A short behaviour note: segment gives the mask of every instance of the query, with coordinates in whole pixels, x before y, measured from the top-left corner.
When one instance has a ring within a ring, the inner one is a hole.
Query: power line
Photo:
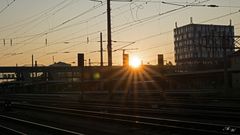
[[[25,26],[37,20],[43,16],[44,16],[48,13],[52,11],[63,4],[67,2],[64,0],[63,1],[59,3],[52,7],[40,12],[35,14],[31,16],[18,21],[13,23],[14,24],[9,24],[2,27],[0,27],[1,31],[5,31],[9,29],[16,29],[16,28]]]
[[[102,15],[106,14],[106,12],[104,12],[102,13],[92,17],[85,20],[83,20],[77,23],[67,26],[53,30],[52,31],[44,32],[36,34],[23,36],[16,37],[10,38],[13,39],[17,39],[26,38],[31,37],[29,38],[36,36],[43,35],[44,33],[44,35],[59,31],[64,29],[76,26],[80,24],[86,23],[92,20],[97,18]],[[9,39],[7,38],[2,38],[5,39]],[[65,35],[64,37],[66,37]]]
[[[59,25],[53,28],[49,31],[48,32],[44,32],[37,34],[32,37],[29,38],[22,41],[21,40],[22,43],[30,40],[34,40],[36,38],[38,38],[43,36],[51,32],[57,31],[58,29],[57,28],[65,24],[70,22],[70,21],[74,20],[79,17],[93,10],[94,9],[98,8],[102,6],[102,4],[98,4],[100,5],[95,6],[92,8],[91,8],[84,12],[66,21],[65,21]],[[24,45],[19,47],[20,48],[14,49],[17,50],[29,44],[30,43],[32,42],[30,41],[29,43],[25,44]]]
[[[68,3],[64,4],[63,2],[62,6],[63,4],[62,8],[61,5],[57,6],[48,12],[47,12],[44,14],[43,14],[37,18],[33,20],[30,22],[28,22],[28,24],[26,24],[23,25],[18,29],[6,36],[9,36],[16,33],[21,30],[24,29],[24,32],[20,34],[22,35],[25,34],[25,33],[35,29],[35,27],[36,29],[38,25],[46,21],[50,16],[54,16],[55,15],[62,10],[67,7],[71,5],[72,4],[74,4],[74,1],[69,1]],[[28,25],[29,24],[30,24],[32,23],[32,26]],[[28,29],[26,28],[27,26],[28,28]],[[59,10],[58,8],[59,6]],[[52,14],[51,12],[52,10]],[[37,24],[34,24],[35,23]]]
[[[26,36],[27,37],[38,36],[44,34],[48,34],[52,32],[58,31],[64,28],[58,29],[57,28],[59,27],[67,23],[68,23],[73,20],[89,12],[93,9],[95,9],[103,5],[98,6],[100,5],[97,6],[94,6],[94,7],[76,16],[70,19],[65,21],[62,23],[58,25],[53,28],[52,28],[47,32],[48,31],[44,32],[43,32],[36,34]],[[25,36],[20,36],[22,37],[16,37],[12,39],[20,38],[24,38]],[[62,2],[60,3],[55,7],[53,8],[55,8],[60,5],[63,4]],[[70,4],[72,3],[68,3],[68,4],[64,6],[65,7]],[[58,8],[57,12],[61,11],[59,9]],[[51,14],[56,14],[56,12],[55,12]],[[63,7],[61,8],[62,10],[63,8]],[[89,18],[92,19],[94,18]],[[36,20],[38,19],[33,19]],[[27,22],[30,23],[32,22]],[[64,0],[63,2],[65,2]],[[53,10],[52,8],[51,10]],[[45,12],[44,14],[46,14]],[[98,16],[100,16],[99,14]],[[25,23],[24,25],[26,25]],[[96,19],[96,16],[95,17]]]
[[[45,32],[34,35],[28,35],[31,36],[38,36],[42,34],[47,34],[51,32],[54,32],[54,31],[50,31],[50,32]],[[60,30],[58,29],[56,30],[54,30],[56,31]],[[64,21],[66,22],[70,21],[68,20],[69,21]],[[22,36],[21,38],[23,38]],[[26,41],[25,39],[24,41]],[[19,36],[19,38],[20,38],[20,37]],[[14,38],[13,37],[13,39],[14,39]],[[31,38],[30,37],[30,39],[31,39]]]
[[[181,10],[185,8],[192,7],[190,6],[180,6],[182,7],[171,9],[173,10],[169,10],[165,12],[156,14],[145,18],[141,19],[137,21],[134,21],[130,23],[126,23],[115,27],[113,29],[118,28],[120,28],[116,30],[112,32],[114,33],[120,31],[121,31],[130,27],[140,24],[142,24],[151,20],[160,16],[161,16],[172,13],[176,11]],[[210,1],[211,0],[206,0],[198,2],[195,4],[195,5],[203,3]],[[196,3],[194,2],[190,3],[192,4]]]
[[[43,12],[37,13],[37,14],[24,19],[25,20],[20,21],[20,24],[22,21],[23,23],[14,27],[11,27],[15,29],[18,27],[20,27],[20,29],[24,28],[27,25],[36,21],[40,18],[48,13],[50,13],[50,12],[55,10],[56,9],[60,6],[64,4],[65,3],[67,2],[63,0],[63,1],[52,7],[47,9],[48,10],[41,11]],[[23,42],[24,46],[25,46],[29,43],[25,43],[24,45],[24,41],[25,42],[29,40],[31,40],[40,36],[41,36],[42,33],[38,34],[24,36],[11,38],[11,39],[24,38],[29,38],[26,40],[24,40],[17,44],[18,45],[22,44]],[[7,25],[7,26],[0,28],[1,29],[5,29],[13,25]],[[11,49],[13,48],[10,48],[3,50],[6,51],[10,49]],[[68,4],[72,3],[70,2],[71,3],[66,3]],[[18,31],[17,29],[16,31],[14,32]],[[19,24],[19,23],[15,23],[18,24]],[[54,13],[56,13],[55,11]],[[21,48],[20,46],[19,48]]]
[[[202,23],[210,21],[221,18],[231,15],[235,14],[240,12],[240,10],[232,13],[231,13],[221,16],[211,19],[201,22]],[[154,37],[164,34],[162,33],[158,33],[160,34],[156,34],[146,37],[145,38],[134,41],[134,43],[144,40]],[[163,32],[165,33],[169,33],[172,31],[166,31],[168,32]],[[133,44],[129,44],[129,45],[124,46],[127,47]],[[140,21],[141,23],[143,22],[141,21]]]
[[[92,11],[93,10],[98,8],[104,5],[106,3],[102,3],[89,9],[80,14],[73,17],[61,23],[53,28],[51,29],[55,29],[64,25],[82,16]]]
[[[8,4],[4,7],[4,8],[0,10],[0,15],[2,13],[16,1],[17,0],[13,0]]]
[[[164,34],[162,33],[154,35],[153,35],[146,37],[142,39],[137,40],[138,42],[142,40],[144,40],[158,36]],[[131,42],[133,43],[130,43],[120,48],[116,49],[116,50],[124,48],[134,44],[136,42]],[[168,33],[172,31],[170,31],[165,32]],[[210,0],[205,0],[208,1]],[[174,9],[173,11],[175,11]],[[167,13],[169,13],[168,11]],[[165,14],[165,13],[164,12],[164,14]]]
[[[106,14],[106,11],[105,11],[101,13],[97,15],[96,15],[84,20],[82,20],[74,24],[60,28],[57,29],[52,31],[39,33],[35,34],[29,35],[24,36],[12,37],[12,39],[17,39],[30,37],[37,36],[43,34],[48,34],[53,32],[60,31],[60,30],[76,26],[80,24],[86,23],[103,15]],[[20,21],[21,22],[25,21],[32,18],[33,17],[38,15],[34,15],[28,18],[26,18]],[[33,22],[30,22],[26,23],[20,25],[17,25],[17,27],[21,27],[21,29],[23,25],[24,26],[30,23],[31,23]],[[8,25],[0,28],[0,30],[1,28],[3,32],[4,30],[2,29],[5,29],[11,26],[12,25]],[[112,9],[112,11],[119,9],[127,5],[125,5]],[[60,3],[55,7],[51,8],[52,11],[53,8],[57,8],[56,7],[61,5],[62,3],[63,5],[62,1],[61,3]],[[102,20],[104,21],[96,22],[96,24],[98,24],[103,22],[106,20]],[[47,12],[42,12],[40,13],[43,14],[47,14]],[[120,14],[122,14],[120,13],[117,15],[115,16],[118,16]],[[15,24],[19,24],[20,23],[13,23]],[[53,13],[51,14],[57,14],[55,13],[57,12]],[[94,25],[90,26],[88,27],[94,27],[92,26]],[[66,2],[65,0],[63,2]],[[6,39],[8,38],[3,38]],[[48,10],[44,10],[46,11]],[[36,20],[35,18],[34,20]],[[15,28],[14,26],[13,28]],[[48,12],[51,12],[49,11]],[[49,8],[48,11],[49,9],[50,10]]]
[[[222,18],[232,15],[240,13],[240,10],[233,12],[219,16],[208,20],[203,21],[200,23],[203,23],[211,21]]]

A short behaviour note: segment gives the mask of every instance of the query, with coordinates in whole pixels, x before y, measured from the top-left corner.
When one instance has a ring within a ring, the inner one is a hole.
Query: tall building
[[[176,27],[174,30],[174,41],[175,59],[176,65],[179,71],[191,71],[202,70],[212,68],[219,68],[223,67],[224,57],[224,50],[226,47],[226,54],[228,55],[234,52],[234,38],[233,40],[234,32],[234,27],[230,25],[217,25],[195,24],[191,24],[193,23],[180,27]]]

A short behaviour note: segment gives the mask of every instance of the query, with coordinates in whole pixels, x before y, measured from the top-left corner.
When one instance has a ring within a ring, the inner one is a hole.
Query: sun
[[[134,56],[130,59],[129,65],[134,68],[136,68],[140,67],[141,63],[141,60],[138,58],[140,57]]]

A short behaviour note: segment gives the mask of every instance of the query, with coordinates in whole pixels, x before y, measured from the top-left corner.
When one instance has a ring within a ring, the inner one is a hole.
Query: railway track
[[[240,99],[235,97],[235,98],[220,97],[204,95],[191,95],[191,93],[188,93],[188,95],[185,95],[169,96],[166,95],[165,99],[163,97],[161,92],[149,93],[148,92],[144,93],[137,93],[139,92],[133,93],[136,95],[130,94],[131,95],[126,95],[126,91],[125,93],[115,93],[113,100],[123,99],[131,101],[133,100],[138,101],[144,101],[146,100],[150,102],[157,102],[167,100],[165,101],[172,102],[188,102],[190,101],[195,103],[202,102],[206,103],[209,102],[219,102],[236,103],[240,103]],[[84,92],[84,95],[80,92],[77,92],[73,93],[65,93],[67,94],[62,93],[40,94],[1,94],[0,97],[5,98],[3,97],[16,98],[38,98],[45,99],[45,98],[49,99],[53,99],[78,100],[81,96],[86,97],[85,100],[106,100],[108,97],[108,93],[105,92],[101,93],[90,93]],[[180,93],[182,92],[177,92]]]
[[[129,125],[133,125],[137,127],[155,129],[173,130],[179,133],[184,134],[217,134],[236,135],[240,135],[239,131],[240,111],[240,107],[236,106],[229,106],[216,104],[188,103],[192,100],[185,100],[188,102],[181,102],[179,103],[167,101],[154,101],[156,100],[149,101],[129,100],[125,101],[107,100],[78,100],[76,96],[72,98],[68,96],[64,95],[46,95],[48,94],[43,95],[39,94],[34,96],[26,96],[22,95],[18,96],[8,96],[13,102],[12,106],[14,109],[27,110],[34,110],[42,112],[61,114],[64,116],[71,116],[75,117],[80,118],[94,119],[100,121],[102,120],[107,121],[110,123],[119,123]],[[173,118],[165,117],[165,115],[169,115],[176,116]],[[219,123],[214,120],[223,121]],[[233,124],[226,121],[233,121]],[[211,122],[212,119],[216,122]],[[184,119],[188,117],[189,119]]]
[[[196,106],[202,103],[202,107],[208,107],[207,110],[213,104],[220,106],[220,104],[225,104],[226,106],[225,108],[231,104],[231,107],[234,103],[234,105],[240,109],[239,105],[240,101],[239,99],[219,98],[215,98],[199,97],[195,99],[192,97],[187,97],[189,98],[183,97],[176,97],[178,98],[172,97],[168,97],[164,100],[159,98],[161,98],[162,97],[158,97],[158,99],[152,98],[154,99],[146,99],[148,98],[143,99],[139,98],[135,99],[127,99],[118,100],[118,97],[117,99],[109,100],[103,97],[100,99],[90,99],[92,98],[81,100],[79,95],[77,94],[73,95],[55,94],[16,94],[10,95],[12,94],[8,95],[0,95],[0,100],[2,100],[6,99],[23,101],[25,100],[29,101],[30,100],[36,100],[36,99],[44,101],[55,101],[74,102],[90,102],[94,103],[94,102],[98,103],[111,104],[111,103],[115,105],[116,104],[126,103],[128,105],[136,105],[136,104],[140,105],[159,104],[166,104],[173,105],[177,103],[182,104],[189,106]],[[233,104],[230,103],[229,104],[230,100]]]
[[[215,95],[209,96],[211,95],[197,95],[193,93],[188,93],[176,92],[175,95],[168,95],[166,91],[165,97],[166,96],[166,101],[177,101],[186,102],[190,101],[195,102],[217,102],[221,101],[228,102],[235,102],[240,103],[240,99],[236,97],[229,98],[225,97],[220,97]],[[154,102],[155,101],[159,101],[164,100],[162,96],[162,92],[149,92],[141,93],[135,92],[134,94],[136,95],[133,95],[133,93],[129,95],[125,95],[128,93],[121,92],[119,93],[115,93],[115,95],[113,95],[116,99],[116,100],[120,98],[125,98],[131,100],[135,100],[142,101],[146,100]],[[51,99],[62,98],[69,99],[74,98],[78,98],[80,97],[82,93],[80,92],[76,92],[74,93],[56,93],[28,94],[21,93],[17,94],[1,94],[2,96],[11,97],[19,97],[17,98],[26,97],[45,98],[53,98]],[[102,101],[103,99],[103,97],[107,97],[108,95],[108,93],[104,92],[96,92],[98,93],[90,92],[85,92],[82,94],[88,98],[86,99],[92,99],[92,98],[96,100],[95,97],[97,97],[101,98]],[[173,92],[172,92],[170,93],[175,93]]]
[[[73,102],[67,103],[63,102],[33,101],[35,102],[27,102],[29,103],[41,105],[46,105],[54,107],[66,107],[70,109],[77,109],[94,111],[105,112],[117,113],[120,112],[126,114],[130,114],[134,115],[135,114],[145,116],[165,116],[163,115],[171,116],[188,117],[205,119],[212,120],[216,119],[218,120],[227,121],[225,120],[239,122],[240,120],[240,111],[234,110],[232,107],[230,111],[228,107],[226,112],[226,108],[222,108],[212,107],[211,109],[204,107],[206,108],[198,108],[195,106],[194,108],[188,107],[190,108],[178,106],[174,107],[159,106],[161,105],[156,106],[148,107],[147,108],[142,106],[143,107],[134,106],[136,107],[130,106],[130,107],[122,105],[113,105],[94,103],[83,103]],[[23,103],[21,102],[16,102],[19,103]]]
[[[47,125],[34,122],[22,119],[17,118],[4,115],[0,114],[0,120],[5,123],[5,124],[6,125],[0,125],[1,133],[1,134],[18,135],[27,135],[36,133],[37,134],[61,134],[78,135],[83,135],[85,134],[75,132],[73,131],[68,130],[59,128],[52,126]],[[25,127],[17,130],[15,126],[5,126],[8,125],[15,125],[17,124],[22,126],[20,127]],[[15,124],[6,124],[6,123],[13,123]]]
[[[206,121],[206,120],[210,121],[212,120],[216,123],[220,122],[221,123],[227,122],[235,124],[235,123],[239,124],[240,118],[240,107],[219,106],[209,105],[204,105],[177,103],[169,103],[149,102],[151,103],[127,101],[123,104],[118,102],[95,102],[89,101],[91,102],[83,101],[79,102],[73,101],[58,101],[46,98],[45,100],[41,99],[27,98],[23,99],[14,99],[19,103],[28,103],[33,104],[46,105],[54,107],[66,107],[70,109],[76,109],[93,111],[104,112],[116,113],[120,112],[126,114],[134,115],[151,116],[160,116],[169,118],[173,117],[177,117],[191,119],[198,119],[202,121]]]
[[[202,110],[215,111],[224,112],[222,111],[229,112],[233,112],[239,113],[240,111],[240,107],[238,106],[231,106],[215,104],[192,103],[189,103],[190,101],[188,103],[174,102],[154,101],[105,101],[99,100],[93,101],[83,100],[85,101],[67,100],[59,98],[58,99],[54,99],[50,97],[45,97],[44,99],[40,98],[30,97],[14,97],[9,99],[11,99],[11,101],[24,102],[34,103],[43,104],[48,104],[59,105],[57,104],[73,107],[90,107],[92,106],[98,108],[109,108],[113,109],[116,108],[121,108],[123,109],[128,108],[128,110],[149,110],[166,108],[185,109]]]
[[[27,134],[16,130],[6,126],[2,125],[0,125],[0,128],[1,134],[5,134],[14,135],[27,135]]]
[[[113,122],[121,123],[129,125],[134,125],[138,127],[157,128],[162,128],[171,130],[175,130],[184,134],[186,133],[189,134],[193,133],[196,134],[218,134],[216,135],[225,134],[229,134],[238,135],[240,134],[239,129],[240,131],[240,127],[230,125],[216,124],[199,122],[182,120],[172,119],[168,119],[156,117],[152,117],[140,116],[124,114],[103,112],[93,111],[81,110],[64,108],[54,107],[45,106],[41,105],[21,104],[17,104],[12,107],[15,107],[19,109],[27,109],[41,111],[48,112],[57,113],[65,115],[69,115],[79,117],[89,118],[93,119],[102,120]],[[228,131],[229,128],[233,130],[229,131]],[[231,134],[231,131],[235,131],[233,132]]]

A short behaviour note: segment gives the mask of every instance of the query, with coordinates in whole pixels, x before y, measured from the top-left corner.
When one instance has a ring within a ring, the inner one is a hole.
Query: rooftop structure
[[[55,63],[57,62],[54,63],[54,64],[48,66],[55,67],[71,67],[71,64],[68,64],[60,61],[60,62]]]

